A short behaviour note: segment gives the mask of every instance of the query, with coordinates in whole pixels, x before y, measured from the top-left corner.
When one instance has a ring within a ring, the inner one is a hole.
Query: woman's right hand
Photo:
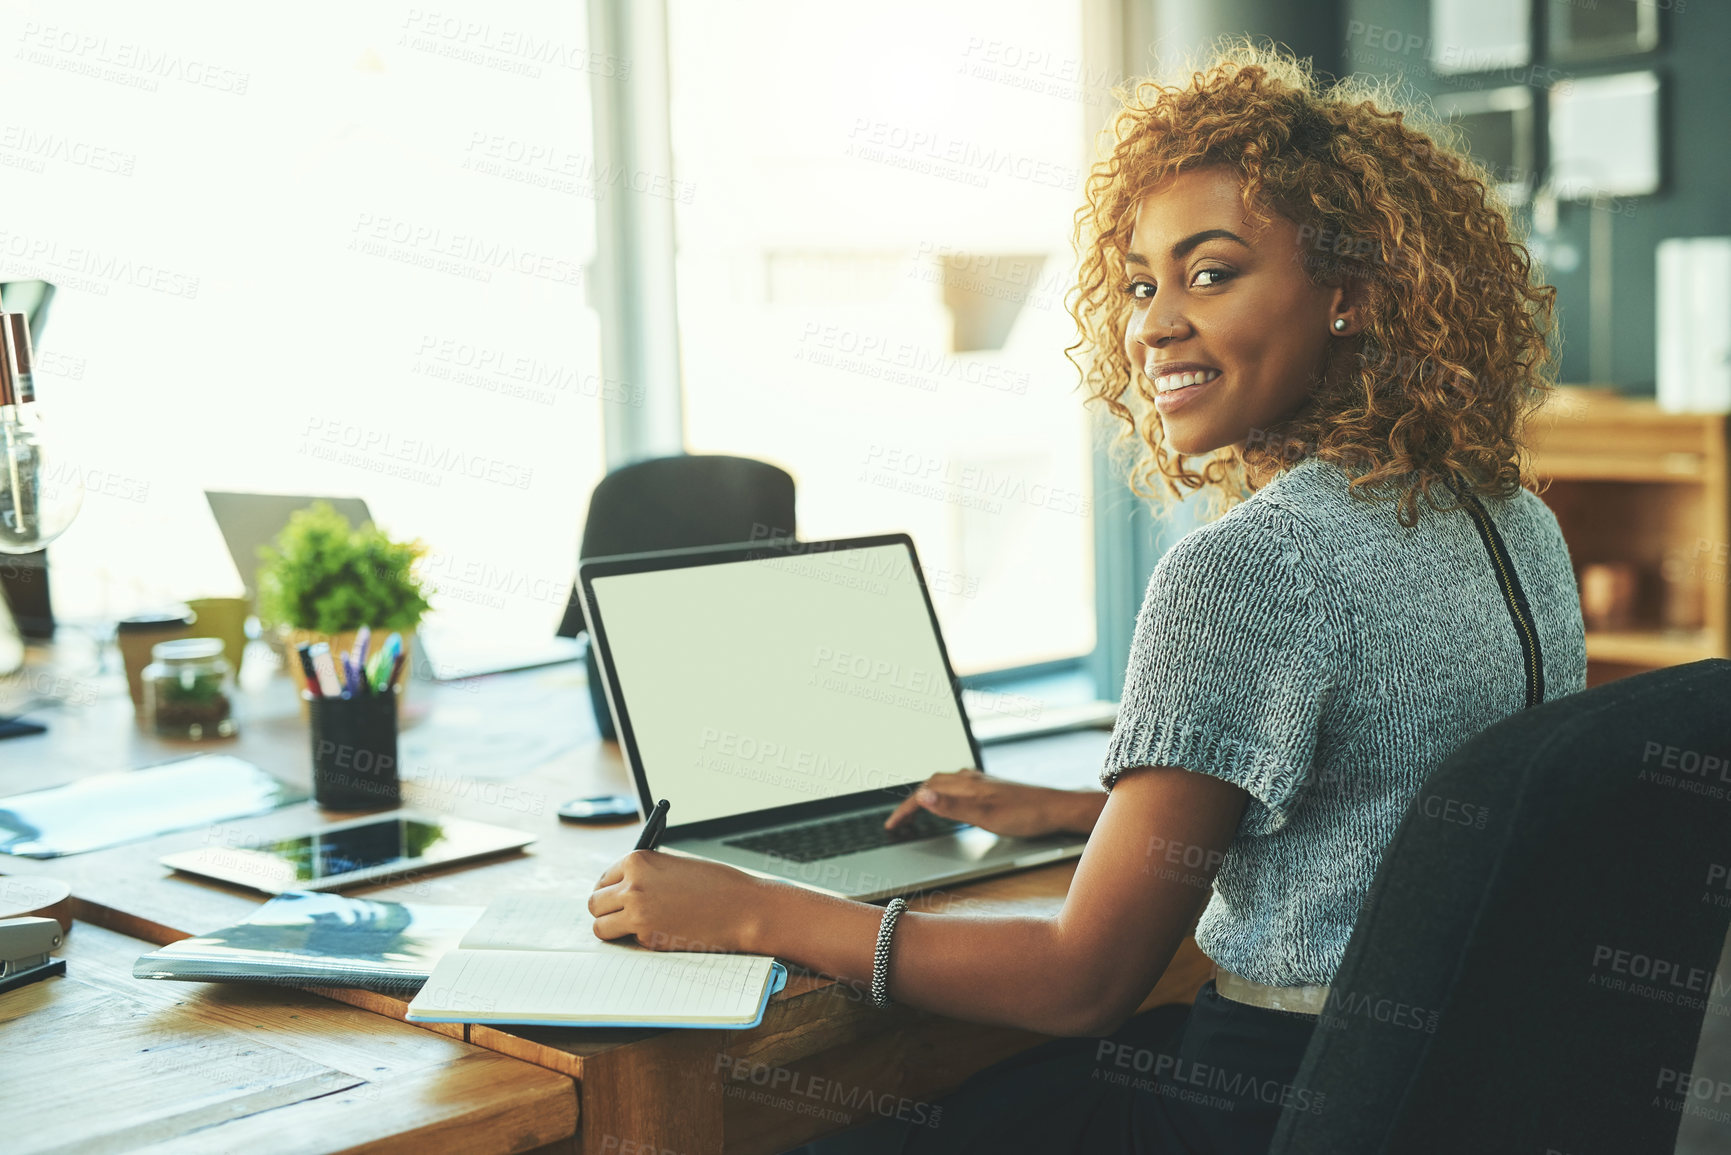
[[[990,776],[973,767],[954,772],[942,772],[932,775],[891,813],[884,828],[894,830],[922,808],[941,816],[965,822],[996,834],[1018,837],[1032,837],[1064,830],[1089,833],[1106,797],[1102,792],[1070,791],[1028,785]]]

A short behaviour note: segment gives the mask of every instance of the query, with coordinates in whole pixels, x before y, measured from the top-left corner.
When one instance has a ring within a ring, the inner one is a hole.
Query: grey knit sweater
[[[1221,967],[1268,985],[1330,983],[1385,847],[1427,775],[1465,740],[1524,705],[1523,653],[1483,542],[1468,512],[1439,513],[1420,500],[1420,523],[1410,531],[1399,524],[1393,502],[1368,505],[1347,493],[1348,475],[1339,467],[1311,457],[1284,471],[1228,514],[1183,536],[1156,565],[1138,616],[1118,719],[1100,778],[1108,791],[1122,769],[1174,765],[1232,781],[1250,794],[1244,817],[1221,863],[1195,935],[1199,947]],[[1523,489],[1509,500],[1484,502],[1513,560],[1539,633],[1547,701],[1585,689],[1583,620],[1569,555],[1554,516],[1539,497]],[[1166,851],[1150,869],[1169,869]]]

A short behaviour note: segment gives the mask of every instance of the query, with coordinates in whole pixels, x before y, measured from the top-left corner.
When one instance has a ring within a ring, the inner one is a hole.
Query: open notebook
[[[499,896],[453,950],[443,956],[405,1013],[408,1021],[563,1026],[740,1028],[758,1025],[770,995],[785,985],[787,968],[772,957],[740,954],[661,952],[595,938],[585,895],[519,893]]]

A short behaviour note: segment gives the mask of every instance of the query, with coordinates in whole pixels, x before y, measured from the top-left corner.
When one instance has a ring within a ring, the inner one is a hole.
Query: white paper
[[[570,951],[629,951],[635,953],[649,953],[646,948],[632,944],[609,942],[595,937],[592,918],[587,907],[588,895],[549,891],[508,892],[496,898],[458,944],[461,950]]]

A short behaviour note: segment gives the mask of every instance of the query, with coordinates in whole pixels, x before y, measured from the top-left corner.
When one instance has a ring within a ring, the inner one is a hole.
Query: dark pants
[[[1261,1155],[1266,1152],[1282,1109],[1321,1110],[1322,1104],[1292,1081],[1317,1021],[1315,1017],[1254,1007],[1222,998],[1211,980],[1202,988],[1193,1007],[1166,1006],[1135,1016],[1109,1037],[1054,1039],[975,1074],[951,1095],[918,1114],[923,1123],[886,1120],[808,1144],[786,1155],[954,1155],[1016,1152],[1148,1155]]]

